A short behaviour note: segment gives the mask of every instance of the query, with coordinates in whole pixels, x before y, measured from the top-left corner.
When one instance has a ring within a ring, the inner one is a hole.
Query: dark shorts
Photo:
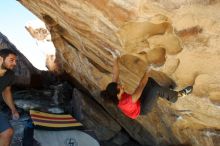
[[[7,129],[12,127],[10,123],[9,122],[10,119],[7,113],[0,111],[0,133],[4,132],[6,129],[7,131]]]

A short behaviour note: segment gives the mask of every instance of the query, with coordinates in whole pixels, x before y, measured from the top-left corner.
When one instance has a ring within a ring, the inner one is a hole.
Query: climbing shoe
[[[192,93],[193,89],[193,86],[189,86],[183,89],[178,92],[178,97],[182,97],[187,95],[191,93]]]

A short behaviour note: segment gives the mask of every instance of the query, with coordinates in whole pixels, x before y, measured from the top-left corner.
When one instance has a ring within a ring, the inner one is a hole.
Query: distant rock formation
[[[28,26],[24,27],[26,28],[29,33],[30,33],[32,37],[37,39],[38,40],[45,40],[48,35],[49,35],[49,31],[48,33],[47,29],[41,28],[34,29],[30,26],[26,27]]]
[[[39,41],[51,41],[51,37],[49,32],[43,22],[39,20],[35,20],[27,22],[26,26],[25,27],[25,28],[33,38],[38,40]]]
[[[177,1],[173,0],[169,1],[157,0],[126,0],[87,0],[83,1],[79,0],[72,1],[66,0],[57,0],[37,1],[20,0],[18,1],[26,7],[42,20],[45,22],[57,50],[56,58],[63,69],[87,89],[109,114],[131,137],[143,145],[161,145],[161,146],[182,144],[198,146],[203,145],[217,146],[220,142],[220,124],[219,120],[220,116],[220,71],[219,67],[220,61],[220,18],[219,1],[215,0],[183,0]],[[136,120],[131,120],[125,117],[118,111],[114,105],[106,105],[102,100],[98,93],[111,81],[111,74],[113,62],[113,58],[106,49],[118,50],[123,54],[120,60],[121,82],[126,85],[126,90],[130,92],[134,90],[146,68],[151,64],[157,67],[152,76],[162,85],[170,86],[175,81],[177,88],[175,89],[180,89],[188,85],[194,85],[193,95],[180,98],[175,105],[160,99],[152,112],[145,116],[141,116]],[[98,117],[92,117],[98,120]]]
[[[51,40],[51,35],[49,31],[47,29],[43,22],[39,20],[34,20],[36,21],[32,21],[28,22],[26,26],[25,27],[26,29],[30,34],[33,38],[37,40],[37,45],[40,50],[44,53],[45,57],[45,63],[48,70],[53,72],[60,73],[60,69],[58,61],[56,60],[55,49],[55,48]]]

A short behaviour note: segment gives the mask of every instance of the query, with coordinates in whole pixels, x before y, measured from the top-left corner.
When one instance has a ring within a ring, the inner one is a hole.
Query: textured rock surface
[[[94,129],[95,132],[97,137],[100,139],[104,140],[108,140],[113,137],[116,133],[118,133],[121,129],[120,125],[116,122],[110,117],[108,115],[100,106],[89,97],[84,95],[79,91],[76,89],[74,89],[73,92],[73,97],[71,101],[72,108],[72,112],[78,120],[82,122],[84,125],[85,126],[90,129]]]
[[[142,144],[159,145],[181,144],[214,146],[219,144],[220,135],[219,131],[220,127],[220,111],[219,107],[220,99],[220,71],[219,67],[220,47],[220,2],[217,0],[182,0],[178,1],[150,0],[86,0],[82,1],[78,0],[73,1],[63,0],[20,0],[21,3],[45,22],[51,34],[51,36],[57,50],[56,56],[63,69],[82,84],[94,97],[98,102],[103,103],[98,95],[99,91],[104,88],[111,79],[112,56],[106,49],[118,50],[123,54],[120,61],[121,68],[121,77],[122,83],[126,85],[127,91],[132,92],[137,85],[145,69],[151,64],[157,66],[159,70],[154,72],[153,76],[160,84],[169,85],[174,79],[178,89],[182,88],[187,85],[194,85],[194,90],[193,95],[179,99],[176,104],[171,104],[161,99],[150,114],[140,117],[136,120],[130,120],[125,117],[112,105],[102,105],[111,115],[129,134],[133,138]]]
[[[28,27],[25,27],[28,32],[29,32],[32,37],[38,40],[44,40],[48,37],[46,36],[49,36],[49,33],[47,29],[43,28],[39,28],[35,29],[30,26],[26,26]]]

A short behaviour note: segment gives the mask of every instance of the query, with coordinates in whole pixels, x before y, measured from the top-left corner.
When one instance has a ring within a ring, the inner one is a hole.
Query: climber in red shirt
[[[101,96],[105,99],[109,99],[113,101],[124,114],[130,118],[134,119],[138,117],[141,113],[141,115],[148,113],[156,102],[158,97],[161,97],[166,99],[171,102],[176,102],[178,98],[179,97],[190,94],[192,92],[193,88],[192,86],[189,86],[179,91],[175,91],[165,87],[160,86],[154,79],[150,77],[152,68],[151,66],[147,69],[134,92],[134,93],[130,94],[125,92],[124,89],[123,84],[122,86],[119,82],[119,69],[118,58],[120,55],[119,51],[114,52],[110,50],[107,50],[112,53],[113,57],[114,59],[115,57],[113,68],[113,77],[112,82],[107,85],[106,90],[105,90],[101,92]]]

